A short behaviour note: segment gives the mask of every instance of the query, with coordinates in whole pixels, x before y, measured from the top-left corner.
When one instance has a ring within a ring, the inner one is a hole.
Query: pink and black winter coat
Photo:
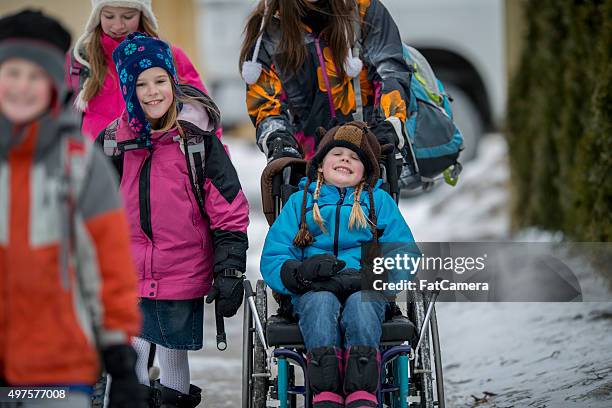
[[[139,296],[158,300],[176,300],[197,298],[207,294],[212,284],[214,274],[228,268],[233,268],[244,271],[246,262],[248,214],[248,204],[240,185],[236,171],[222,143],[214,134],[215,125],[205,107],[199,103],[182,105],[178,118],[188,137],[203,137],[205,149],[203,194],[205,217],[201,216],[189,177],[186,158],[175,138],[179,134],[176,128],[166,132],[151,132],[151,149],[128,150],[122,153],[117,149],[105,149],[105,153],[110,156],[120,175],[120,187],[130,226],[131,245],[139,276]],[[138,135],[128,127],[128,113],[124,111],[120,118],[111,123],[98,137],[96,144],[103,145],[105,139],[115,139],[117,143],[135,139]]]

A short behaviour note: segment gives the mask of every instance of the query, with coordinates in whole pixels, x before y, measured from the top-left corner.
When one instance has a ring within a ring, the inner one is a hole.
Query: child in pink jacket
[[[144,32],[153,37],[159,37],[157,21],[151,7],[151,0],[92,0],[92,11],[83,33],[67,56],[67,64],[66,71],[69,76],[68,83],[76,96],[75,105],[79,111],[83,112],[82,133],[93,140],[111,122],[121,114],[124,104],[118,84],[118,77],[112,57],[112,53],[128,34],[137,31]],[[184,51],[173,45],[171,49],[180,83],[192,85],[207,93],[198,73]]]
[[[111,123],[97,140],[104,145],[106,154],[112,157],[121,175],[120,189],[123,196],[131,232],[132,251],[139,274],[140,307],[143,314],[143,331],[133,344],[138,354],[137,373],[142,384],[149,385],[147,362],[151,342],[156,344],[161,370],[160,387],[162,400],[170,406],[181,399],[199,403],[199,389],[190,384],[187,350],[202,349],[203,297],[208,293],[207,303],[217,299],[216,309],[225,317],[233,316],[243,301],[242,274],[245,270],[247,243],[248,206],[235,170],[223,145],[214,133],[218,125],[219,113],[211,98],[193,87],[179,85],[169,46],[161,40],[137,32],[129,35],[114,51],[113,58],[116,63],[125,109],[121,117]]]

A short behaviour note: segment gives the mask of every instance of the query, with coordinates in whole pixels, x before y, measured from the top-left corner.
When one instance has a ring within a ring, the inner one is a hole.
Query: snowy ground
[[[448,407],[612,407],[612,303],[441,303],[437,305]],[[454,188],[444,185],[427,194],[402,201],[400,207],[417,241],[539,241],[558,240],[558,237],[538,231],[527,231],[512,237],[509,230],[508,203],[508,172],[505,141],[498,135],[491,135],[482,142],[479,158],[466,166],[458,185]],[[226,320],[229,348],[224,352],[217,351],[214,342],[214,324],[212,308],[206,308],[205,349],[191,354],[192,382],[204,388],[206,407],[240,407],[242,322],[240,310],[238,317]],[[258,258],[267,230],[267,224],[261,213],[259,178],[265,163],[263,155],[253,146],[246,142],[227,138],[232,156],[251,206],[250,245],[247,276],[254,282],[259,276]],[[611,298],[610,283],[591,271],[585,271],[590,275],[585,283]]]

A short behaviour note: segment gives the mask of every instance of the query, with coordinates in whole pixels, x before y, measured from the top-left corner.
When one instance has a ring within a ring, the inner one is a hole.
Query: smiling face
[[[122,38],[133,32],[138,31],[140,23],[141,13],[138,9],[121,7],[106,6],[102,8],[100,16],[100,22],[103,32],[109,36],[115,38]]]
[[[53,82],[45,70],[39,65],[20,58],[12,58],[0,63],[0,112],[11,122],[15,124],[24,124],[31,121],[46,111],[50,106],[53,93]]]
[[[159,67],[153,67],[142,72],[139,76],[136,82],[136,92],[138,100],[146,117],[151,123],[154,128],[159,119],[163,117],[172,105],[174,98],[172,82],[166,70]]]
[[[325,181],[329,184],[342,188],[355,186],[361,182],[364,176],[364,166],[359,157],[353,150],[343,147],[336,147],[333,148],[327,153],[319,170],[323,174]]]

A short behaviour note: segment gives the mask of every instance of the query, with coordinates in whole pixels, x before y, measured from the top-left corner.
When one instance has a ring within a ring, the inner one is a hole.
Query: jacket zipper
[[[345,189],[343,188],[339,188],[340,198],[336,205],[337,205],[336,211],[335,222],[334,246],[334,254],[337,258],[338,254],[338,242],[339,230],[340,212],[344,199],[345,193]]]
[[[152,154],[151,152],[147,158],[146,158],[139,176],[139,195],[140,217],[140,222],[143,232],[148,236],[150,240],[153,240],[152,234],[151,213],[150,186],[151,162]]]

